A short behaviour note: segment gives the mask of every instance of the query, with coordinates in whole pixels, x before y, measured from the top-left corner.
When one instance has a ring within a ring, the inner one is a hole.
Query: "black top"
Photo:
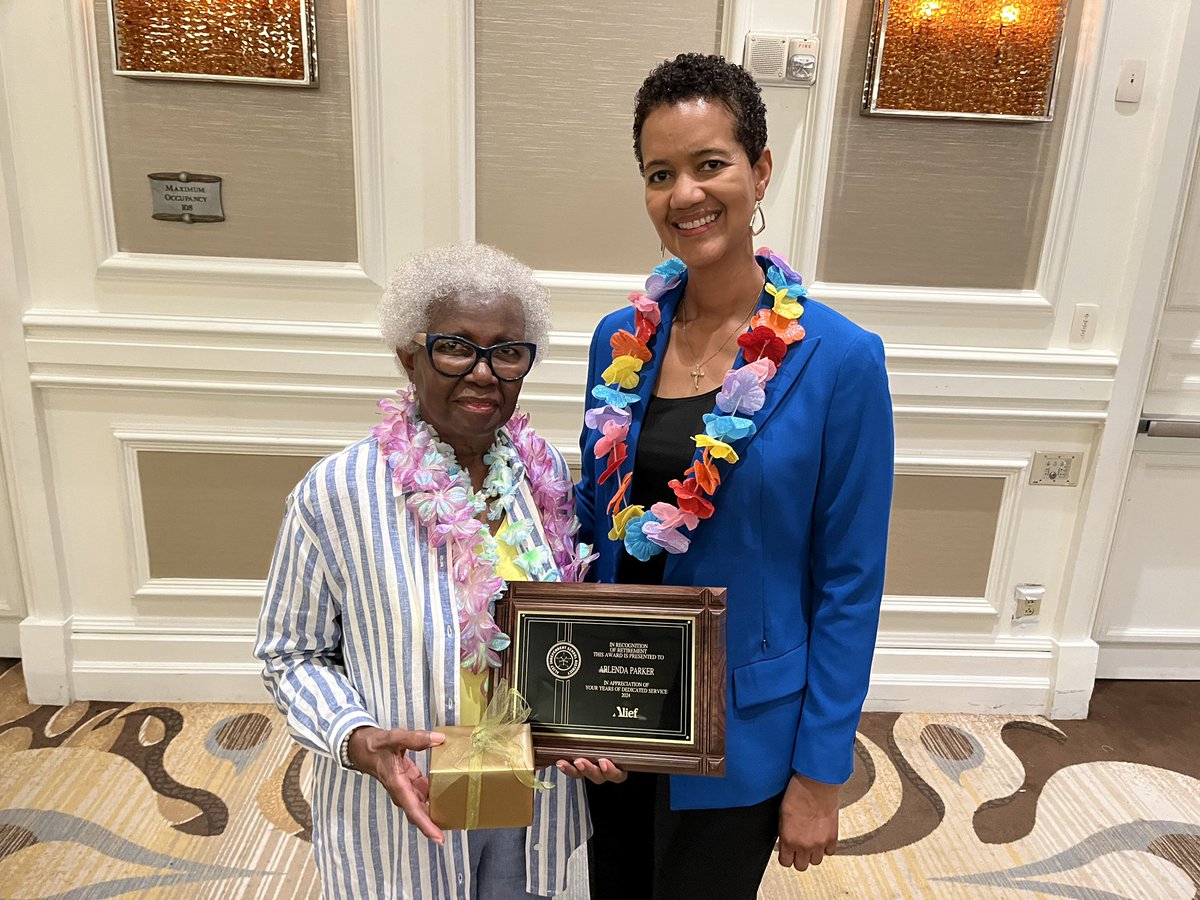
[[[672,479],[685,480],[684,472],[691,464],[696,448],[692,437],[703,430],[703,415],[713,410],[718,388],[704,394],[679,398],[662,398],[652,395],[647,404],[637,446],[630,491],[630,504],[644,506],[647,511],[656,502],[676,503],[675,494],[668,485]],[[664,550],[643,563],[623,550],[618,561],[617,582],[627,584],[662,584],[668,554]]]

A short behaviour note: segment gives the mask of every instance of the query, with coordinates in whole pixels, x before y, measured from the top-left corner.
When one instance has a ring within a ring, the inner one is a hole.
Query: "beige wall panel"
[[[1082,2],[1071,3],[1053,123],[1011,123],[897,118],[861,115],[861,104],[872,0],[852,0],[847,16],[836,113],[818,263],[819,280],[827,282],[1002,289],[1034,288],[1066,116]]]
[[[357,225],[346,6],[337,0],[317,0],[319,88],[304,88],[131,78],[113,75],[107,0],[95,0],[95,11],[112,200],[120,251],[191,255],[341,261],[357,261]],[[181,170],[222,176],[225,222],[192,225],[152,220],[148,173]]]
[[[151,578],[265,579],[284,512],[284,500],[318,457],[189,452],[139,451],[138,468]]]
[[[475,0],[476,93],[477,239],[499,246],[537,269],[622,273],[644,273],[659,262],[658,240],[644,212],[642,183],[632,152],[631,124],[634,94],[649,70],[664,59],[688,51],[712,53],[719,47],[723,0],[672,0],[649,7],[639,0],[616,0],[601,4],[582,4],[561,0]]]
[[[981,597],[985,595],[1004,482],[1001,477],[935,476],[903,474],[896,477],[889,538],[885,593],[891,596],[930,596]]]

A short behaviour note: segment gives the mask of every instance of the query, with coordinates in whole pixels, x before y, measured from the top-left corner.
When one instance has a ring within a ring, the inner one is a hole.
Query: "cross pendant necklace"
[[[694,361],[692,370],[688,373],[693,380],[693,386],[694,393],[700,393],[701,383],[706,374],[703,369],[703,365],[715,358],[725,347],[733,336],[743,330],[757,307],[758,298],[764,288],[760,286],[755,303],[740,324],[728,334],[715,351],[704,360],[700,360],[691,345],[687,333],[687,322],[680,316],[681,326],[681,332],[685,344]]]

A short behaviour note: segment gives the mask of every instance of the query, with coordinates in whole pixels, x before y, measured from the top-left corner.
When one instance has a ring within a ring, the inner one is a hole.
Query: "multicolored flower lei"
[[[507,512],[517,496],[521,478],[526,477],[551,551],[540,545],[515,556],[515,563],[531,581],[580,581],[594,557],[585,543],[577,545],[571,540],[580,525],[574,514],[570,481],[556,476],[554,455],[548,445],[529,428],[527,415],[514,415],[484,458],[489,468],[481,491],[473,491],[468,472],[457,463],[453,448],[439,440],[433,428],[420,418],[412,387],[398,391],[399,400],[385,399],[378,403],[386,418],[371,430],[392,471],[393,482],[398,491],[408,495],[406,504],[428,530],[433,547],[448,545],[459,620],[461,665],[477,673],[500,665],[499,653],[508,647],[511,639],[494,623],[494,604],[506,587],[497,570],[499,559],[496,540],[503,540],[514,548],[530,539],[533,522],[514,522],[504,526],[494,538],[488,525],[479,518],[484,512],[494,522]]]
[[[802,340],[806,331],[799,322],[807,292],[799,275],[767,247],[757,253],[768,263],[765,289],[774,299],[772,307],[759,309],[738,341],[746,365],[727,371],[713,413],[704,415],[705,431],[692,437],[703,453],[684,474],[684,479],[669,481],[677,503],[656,503],[648,510],[639,505],[629,505],[627,496],[633,472],[620,473],[628,456],[627,437],[632,417],[629,407],[641,400],[634,392],[640,381],[639,371],[654,357],[648,346],[661,324],[660,300],[667,292],[679,286],[687,267],[675,257],[657,266],[646,283],[645,293],[635,292],[628,297],[635,310],[635,331],[619,330],[611,337],[612,363],[602,374],[603,384],[595,385],[591,394],[603,404],[586,412],[585,425],[599,435],[594,447],[595,458],[608,460],[597,482],[602,483],[614,476],[621,478],[607,512],[612,518],[609,540],[623,540],[626,551],[643,562],[663,550],[673,554],[686,553],[690,544],[689,532],[715,512],[711,501],[723,477],[714,460],[735,464],[740,460],[734,444],[755,434],[756,426],[751,418],[765,403],[765,385],[774,377],[790,346]]]

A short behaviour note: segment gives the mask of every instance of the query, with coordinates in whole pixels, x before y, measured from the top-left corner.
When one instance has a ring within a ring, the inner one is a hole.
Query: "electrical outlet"
[[[1013,615],[1013,621],[1024,625],[1033,624],[1039,621],[1042,602],[1045,592],[1045,586],[1037,584],[1020,584],[1015,587],[1016,603]]]
[[[1079,482],[1079,475],[1082,453],[1052,453],[1039,451],[1035,453],[1029,479],[1029,485],[1046,485],[1077,486]]]

